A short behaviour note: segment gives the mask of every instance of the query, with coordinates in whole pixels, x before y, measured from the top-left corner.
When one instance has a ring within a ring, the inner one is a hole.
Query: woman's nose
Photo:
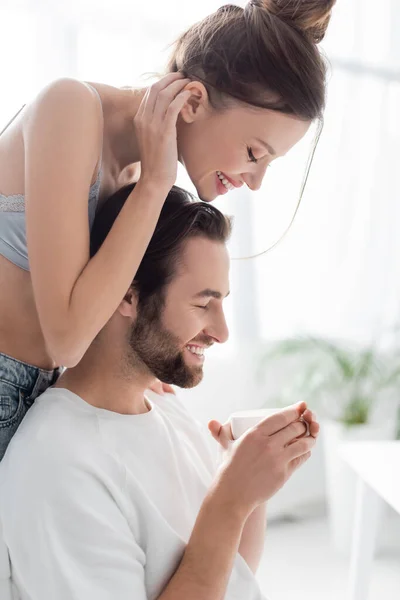
[[[257,165],[257,169],[252,172],[247,173],[243,175],[243,180],[250,190],[255,191],[259,190],[262,184],[263,180],[265,176],[268,165],[262,165],[264,166]]]

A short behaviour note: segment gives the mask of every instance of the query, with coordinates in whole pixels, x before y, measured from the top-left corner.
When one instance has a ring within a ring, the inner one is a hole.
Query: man
[[[131,600],[220,598],[222,589],[227,599],[257,600],[262,596],[251,570],[253,538],[260,539],[260,532],[251,531],[255,522],[244,523],[242,540],[233,564],[220,567],[217,578],[208,574],[217,561],[206,551],[194,568],[185,564],[187,544],[215,477],[215,466],[202,430],[175,396],[154,397],[145,392],[156,379],[182,387],[193,387],[201,381],[207,348],[229,338],[222,305],[229,292],[229,259],[225,243],[230,233],[230,221],[211,205],[191,201],[185,192],[173,187],[165,203],[156,230],[129,290],[117,310],[76,367],[66,370],[56,384],[39,397],[18,430],[0,466],[0,520],[10,557],[14,584],[21,600]],[[92,233],[91,254],[99,249],[131,189],[131,185],[109,199],[97,217]],[[229,511],[225,506],[218,508],[217,520],[222,522]],[[226,427],[221,428],[221,444],[226,446]],[[175,575],[183,574],[187,592]],[[209,529],[201,537],[210,537],[215,528]]]

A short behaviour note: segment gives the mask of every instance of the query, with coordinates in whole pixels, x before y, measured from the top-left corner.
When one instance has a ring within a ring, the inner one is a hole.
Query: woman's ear
[[[203,83],[196,81],[192,81],[185,86],[184,91],[190,91],[191,95],[185,103],[180,112],[180,116],[185,123],[191,123],[204,117],[209,111],[211,107],[207,90]]]
[[[132,284],[129,288],[119,306],[117,309],[122,316],[129,317],[135,319],[137,315],[137,309],[138,295],[136,290]]]

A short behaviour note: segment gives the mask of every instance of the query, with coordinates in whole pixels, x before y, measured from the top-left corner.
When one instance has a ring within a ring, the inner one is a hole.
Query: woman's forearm
[[[239,546],[242,532],[247,516],[237,510],[227,502],[220,501],[216,494],[211,494],[205,500],[200,511],[191,536],[180,564],[164,590],[157,600],[223,600]]]
[[[114,313],[130,286],[152,236],[168,191],[157,189],[149,183],[139,181],[127,199],[104,242],[96,254],[86,265],[73,287],[66,317],[60,320],[60,330],[58,334],[54,359],[61,364],[71,367],[77,364],[93,340]]]
[[[242,532],[239,548],[239,552],[255,575],[258,568],[264,548],[267,518],[266,513],[267,503],[264,503],[256,508],[247,519]]]

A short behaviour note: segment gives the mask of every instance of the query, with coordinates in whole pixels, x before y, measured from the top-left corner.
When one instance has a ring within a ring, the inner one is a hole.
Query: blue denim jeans
[[[63,370],[62,367],[52,370],[45,370],[20,361],[0,352],[0,462],[3,457],[10,441],[28,410],[32,405],[35,399],[49,387],[55,383]]]

